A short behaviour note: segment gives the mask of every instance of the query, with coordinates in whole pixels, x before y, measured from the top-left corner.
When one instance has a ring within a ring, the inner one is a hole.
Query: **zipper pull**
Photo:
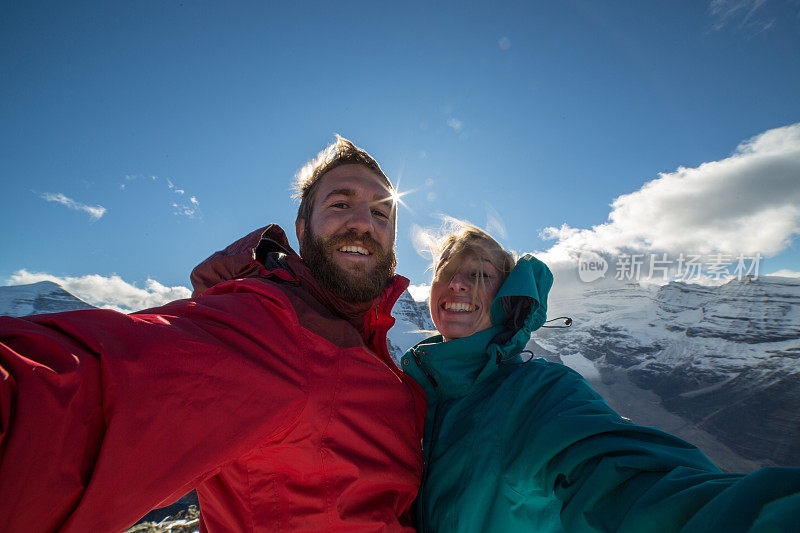
[[[411,350],[415,360],[415,361],[418,366],[423,372],[427,378],[431,383],[434,387],[438,387],[438,384],[434,377],[430,374],[422,363],[421,358],[419,354],[420,349],[415,348]],[[426,355],[426,353],[423,349],[422,353]]]

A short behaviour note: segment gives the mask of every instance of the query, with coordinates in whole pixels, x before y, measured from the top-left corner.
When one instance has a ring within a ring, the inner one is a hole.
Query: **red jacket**
[[[23,318],[0,317],[0,531],[112,531],[125,529],[157,504],[165,504],[197,486],[204,531],[357,531],[402,530],[418,488],[422,467],[420,444],[425,406],[423,391],[394,365],[386,349],[386,332],[395,321],[388,313],[409,282],[398,275],[377,300],[358,307],[336,299],[316,282],[276,225],[252,233],[204,262],[192,274],[196,297],[130,315],[104,310],[76,311]]]

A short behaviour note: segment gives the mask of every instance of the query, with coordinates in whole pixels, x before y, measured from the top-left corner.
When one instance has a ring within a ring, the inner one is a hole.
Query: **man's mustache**
[[[378,241],[373,238],[369,233],[359,233],[354,230],[348,230],[348,231],[331,237],[325,242],[325,246],[330,249],[334,249],[343,244],[355,241],[359,241],[369,249],[373,254],[385,254],[385,251]]]

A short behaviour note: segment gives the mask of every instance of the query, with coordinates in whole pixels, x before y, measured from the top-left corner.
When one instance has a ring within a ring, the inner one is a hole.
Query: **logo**
[[[592,282],[604,276],[608,269],[608,264],[604,258],[593,252],[585,251],[580,254],[578,262],[578,271],[579,277],[582,281],[587,283]]]

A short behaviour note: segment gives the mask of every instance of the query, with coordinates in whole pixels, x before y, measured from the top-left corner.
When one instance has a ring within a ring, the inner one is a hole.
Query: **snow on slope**
[[[550,307],[558,314],[568,314],[576,320],[571,330],[543,330],[533,335],[534,341],[568,365],[579,360],[581,367],[576,367],[616,409],[640,423],[659,426],[699,445],[722,466],[732,470],[747,470],[767,464],[800,465],[800,280],[792,278],[766,277],[755,279],[734,280],[717,288],[676,282],[652,289],[631,285],[598,289],[590,288],[555,299]],[[591,375],[586,375],[587,362],[591,363]]]
[[[93,309],[94,307],[61,288],[58,284],[48,281],[44,281],[26,285],[0,287],[0,315],[17,317],[38,314],[81,309]]]
[[[436,333],[429,311],[427,302],[414,300],[409,292],[405,291],[398,300],[393,309],[392,314],[396,320],[388,335],[389,351],[396,364],[400,365],[400,359],[406,350],[422,340]]]
[[[762,278],[757,280],[733,281],[719,287],[711,287],[674,282],[657,289],[642,288],[637,285],[627,285],[614,289],[587,290],[551,304],[554,313],[569,314],[575,321],[574,327],[567,332],[547,330],[535,335],[537,343],[563,356],[577,353],[596,363],[631,368],[665,370],[680,365],[689,365],[696,374],[733,375],[748,367],[769,363],[774,368],[782,368],[791,373],[800,371],[792,357],[781,357],[779,352],[800,347],[800,280],[789,278]]]

